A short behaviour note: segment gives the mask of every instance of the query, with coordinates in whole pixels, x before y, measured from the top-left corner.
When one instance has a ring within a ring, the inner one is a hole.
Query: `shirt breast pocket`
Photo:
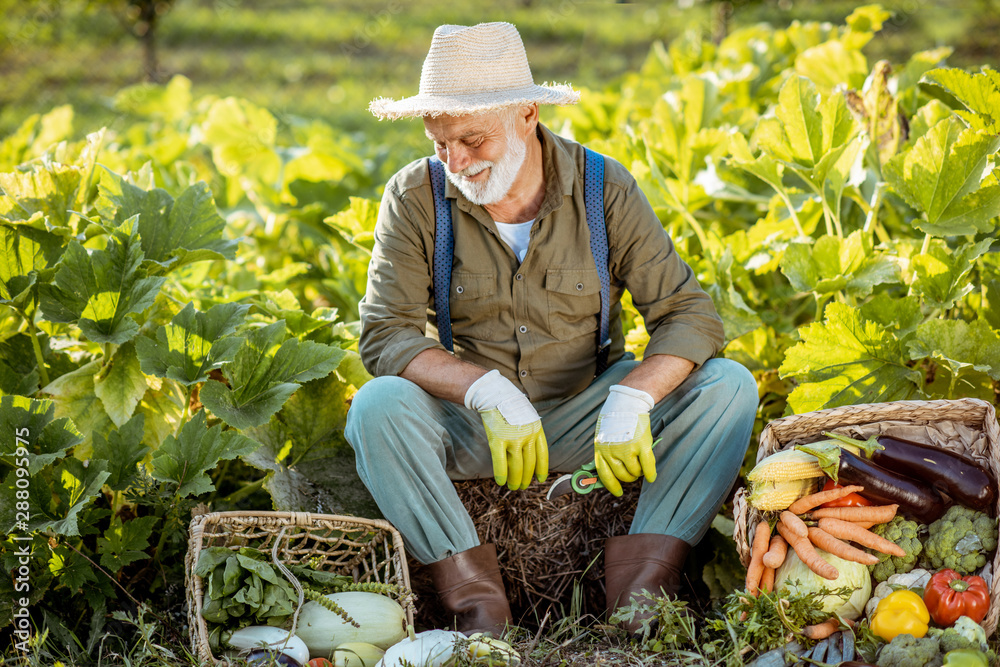
[[[579,336],[595,334],[598,326],[600,307],[600,283],[595,269],[548,269],[545,276],[545,288],[548,304],[548,319],[550,331],[556,338],[567,339]]]
[[[497,278],[496,273],[474,273],[463,271],[454,271],[452,275],[450,294],[450,305],[453,334],[457,337],[462,337],[477,340],[495,340],[497,329],[496,317],[498,313]]]

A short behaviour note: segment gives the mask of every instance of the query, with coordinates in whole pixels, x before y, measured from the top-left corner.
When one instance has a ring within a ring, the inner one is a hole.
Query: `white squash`
[[[301,607],[295,634],[304,641],[313,657],[329,657],[337,646],[349,642],[363,642],[372,644],[382,649],[387,648],[406,636],[405,623],[405,612],[400,604],[387,596],[368,592],[351,591],[325,595],[339,606],[361,627],[356,627],[315,601],[308,602]]]
[[[450,663],[455,653],[457,640],[466,640],[465,635],[459,632],[444,630],[428,630],[403,640],[388,648],[383,658],[375,667],[406,667],[410,665],[417,665],[421,667],[443,667]]]
[[[228,637],[224,635],[221,639],[225,645],[240,651],[258,648],[266,648],[278,653],[283,653],[303,665],[309,660],[310,652],[302,638],[298,636],[290,636],[288,630],[272,626],[250,626],[232,632]]]
[[[334,667],[374,667],[382,658],[385,651],[372,644],[364,642],[348,642],[338,645],[334,651],[332,661]]]
[[[521,663],[520,655],[510,644],[482,633],[475,633],[469,637],[470,643],[468,648],[470,656],[474,662],[492,665],[507,665],[511,667],[519,667]]]

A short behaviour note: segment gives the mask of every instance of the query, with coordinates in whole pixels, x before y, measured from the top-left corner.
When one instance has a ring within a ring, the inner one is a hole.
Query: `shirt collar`
[[[544,175],[545,179],[545,193],[541,206],[535,219],[541,219],[561,207],[565,196],[572,194],[577,178],[575,161],[560,138],[539,122],[536,133],[541,143]],[[489,214],[481,207],[470,202],[450,180],[446,179],[445,195],[449,198],[456,199],[461,210],[472,213],[481,212],[483,219],[489,219]]]

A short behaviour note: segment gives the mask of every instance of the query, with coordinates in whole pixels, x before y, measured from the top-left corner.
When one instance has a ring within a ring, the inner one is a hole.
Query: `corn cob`
[[[761,511],[774,511],[786,509],[796,500],[817,490],[824,479],[817,477],[812,478],[757,482],[752,482],[748,501],[755,508]]]
[[[798,480],[821,477],[825,476],[815,456],[793,449],[789,449],[774,453],[760,461],[747,476],[749,482],[773,482],[791,480]]]

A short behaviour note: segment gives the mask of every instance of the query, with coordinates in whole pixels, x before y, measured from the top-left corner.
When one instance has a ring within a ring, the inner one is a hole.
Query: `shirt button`
[[[517,275],[516,273],[515,279],[519,281],[523,279],[523,278],[522,274],[518,273]]]
[[[528,373],[529,372],[525,370],[521,370],[519,373],[520,377],[525,378],[523,377],[527,377]]]
[[[584,287],[583,283],[579,283],[575,286],[578,291],[582,291]]]
[[[456,291],[458,294],[462,294],[464,291],[464,287],[460,285],[456,287]]]
[[[520,333],[522,333],[522,334],[527,332],[527,327],[523,325],[522,324],[519,328]]]

